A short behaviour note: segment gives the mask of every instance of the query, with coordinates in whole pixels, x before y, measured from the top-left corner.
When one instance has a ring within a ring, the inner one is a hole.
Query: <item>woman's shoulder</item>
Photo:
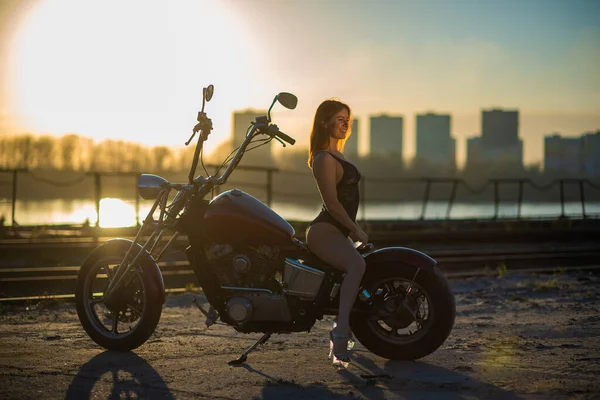
[[[315,161],[320,160],[325,160],[327,159],[334,160],[335,158],[332,153],[326,150],[323,150],[318,152],[314,155],[314,159]],[[318,161],[321,162],[323,161]]]
[[[341,160],[346,161],[344,156],[340,153],[338,156],[330,151],[326,150],[322,150],[322,151],[317,152],[314,157],[315,160],[319,155],[322,158],[332,158],[332,159],[340,161]]]
[[[314,156],[313,163],[313,171],[316,167],[317,169],[326,168],[331,168],[335,166],[334,165],[339,163],[331,152],[325,150],[317,152]]]

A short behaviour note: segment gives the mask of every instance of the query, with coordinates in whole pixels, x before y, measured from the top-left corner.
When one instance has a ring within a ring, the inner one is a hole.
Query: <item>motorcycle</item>
[[[324,315],[337,315],[343,274],[312,254],[306,243],[296,238],[293,227],[271,209],[249,194],[237,189],[225,191],[210,200],[206,200],[217,186],[225,184],[247,151],[274,140],[292,145],[296,142],[271,122],[271,110],[276,102],[289,110],[297,106],[297,97],[284,91],[275,96],[266,116],[259,116],[250,124],[243,142],[221,165],[228,165],[221,176],[195,176],[203,145],[212,129],[212,122],[203,109],[213,96],[214,85],[203,88],[202,108],[187,146],[199,132],[187,184],[171,183],[158,175],[140,174],[137,186],[142,199],[154,199],[154,203],[133,240],[119,238],[110,240],[93,250],[80,268],[76,285],[76,308],[81,325],[93,341],[108,350],[129,351],[145,343],[158,325],[165,299],[165,288],[158,262],[180,233],[186,235],[189,243],[185,252],[195,276],[210,306],[208,310],[196,303],[209,326],[219,321],[242,333],[263,333],[262,337],[232,363],[243,363],[250,352],[267,341],[272,334],[309,331]],[[455,320],[455,301],[446,279],[439,269],[435,260],[423,253],[410,248],[394,247],[375,249],[371,243],[356,247],[366,261],[366,269],[350,318],[351,329],[356,339],[371,352],[384,358],[398,360],[415,360],[432,353],[442,345],[450,333]],[[165,245],[161,241],[166,232],[174,233]]]

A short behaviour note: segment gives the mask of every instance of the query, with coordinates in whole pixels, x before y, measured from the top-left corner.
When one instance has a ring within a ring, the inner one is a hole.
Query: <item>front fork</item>
[[[161,229],[155,229],[155,230],[141,248],[138,243],[146,225],[145,223],[140,229],[117,269],[113,278],[104,292],[104,301],[107,306],[113,303],[117,302],[118,294],[121,289],[129,284],[134,279],[136,270],[135,266],[138,260],[144,253],[148,247],[152,244],[148,253],[152,256],[165,231]],[[165,251],[176,239],[179,235],[179,232],[175,232],[168,242],[154,258],[156,263],[161,259]],[[135,248],[139,250],[131,261],[128,261]]]
[[[134,276],[135,268],[130,268],[136,265],[136,262],[150,244],[153,244],[152,248],[153,250],[162,235],[163,230],[162,222],[164,218],[166,206],[169,190],[163,189],[157,197],[154,203],[132,243],[118,267],[113,278],[104,292],[104,301],[106,305],[110,307],[109,304],[117,301],[117,294],[123,286],[129,284]],[[138,243],[143,233],[147,227],[154,224],[153,214],[160,205],[161,212],[156,227],[151,235],[138,252],[131,262],[127,262],[132,253],[134,248],[139,248]]]

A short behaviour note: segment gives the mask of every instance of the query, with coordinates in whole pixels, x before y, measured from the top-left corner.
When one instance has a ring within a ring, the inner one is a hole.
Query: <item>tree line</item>
[[[95,143],[92,139],[73,134],[69,134],[59,137],[47,135],[37,136],[30,134],[22,134],[13,136],[0,137],[0,169],[17,169],[79,171],[100,171],[121,172],[144,171],[180,171],[190,165],[193,155],[193,148],[172,148],[165,146],[146,146],[142,144],[110,139]]]

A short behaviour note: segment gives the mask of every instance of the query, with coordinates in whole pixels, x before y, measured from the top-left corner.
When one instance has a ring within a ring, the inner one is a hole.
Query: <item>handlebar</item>
[[[273,124],[269,126],[269,133],[278,137],[284,141],[291,145],[295,144],[296,140],[291,137],[283,132],[279,130],[279,128],[274,124]]]
[[[187,146],[190,143],[196,132],[200,131],[197,144],[195,150],[191,168],[188,175],[189,183],[192,184],[199,159],[200,152],[202,151],[204,141],[205,141],[213,128],[211,119],[207,118],[206,114],[203,112],[199,112],[197,117],[198,123],[194,128],[192,137],[186,143]]]
[[[280,131],[276,124],[272,124],[268,125],[268,129],[264,124],[264,121],[259,118],[258,116],[257,121],[261,121],[252,124],[251,130],[247,133],[246,137],[240,146],[234,157],[221,176],[217,178],[211,177],[203,179],[203,183],[210,181],[213,185],[221,185],[226,183],[228,178],[239,163],[248,146],[257,132],[261,132],[266,133],[271,136],[276,136],[280,138],[291,145],[295,144],[296,140],[284,133]]]
[[[219,185],[225,184],[230,175],[239,163],[248,146],[257,132],[266,134],[272,138],[282,140],[291,145],[295,144],[296,140],[283,132],[274,124],[270,124],[270,120],[268,116],[257,117],[255,122],[252,123],[252,127],[233,158],[221,176],[219,177],[210,176],[206,178],[194,178],[195,173],[203,143],[212,129],[212,122],[203,111],[198,113],[198,123],[193,130],[194,134],[199,131],[202,133],[199,136],[189,174],[189,184],[194,184],[197,188],[199,184],[206,189]],[[194,135],[192,136],[185,145],[189,144]]]
[[[226,169],[221,176],[217,178],[212,180],[214,184],[219,185],[225,184],[228,178],[235,168],[240,161],[254,135],[258,129],[258,125],[253,124],[252,128],[240,146],[234,157],[229,164]]]

